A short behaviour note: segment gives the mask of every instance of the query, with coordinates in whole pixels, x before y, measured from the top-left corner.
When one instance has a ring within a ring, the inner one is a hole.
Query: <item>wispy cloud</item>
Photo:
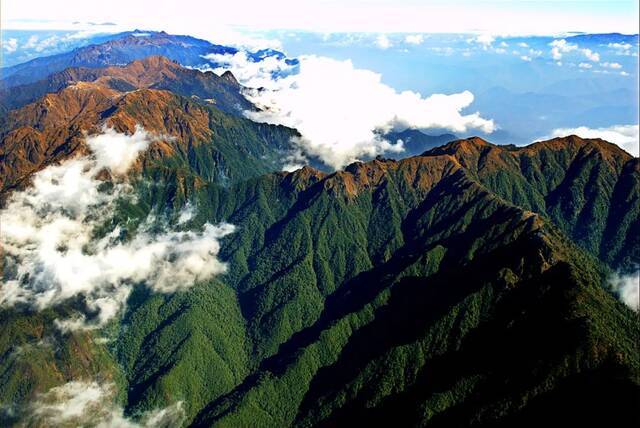
[[[615,54],[621,56],[638,56],[637,48],[636,50],[633,49],[633,45],[629,43],[610,43],[606,46],[615,52]]]
[[[18,42],[16,38],[10,38],[6,40],[2,40],[2,48],[8,53],[12,53],[16,51],[18,47]]]
[[[44,394],[40,394],[33,402],[29,403],[27,413],[28,422],[36,426],[91,426],[103,428],[113,427],[132,428],[148,428],[160,426],[179,426],[184,420],[185,414],[180,401],[168,407],[144,413],[136,421],[124,416],[124,409],[116,403],[116,386],[112,383],[100,383],[93,381],[72,381],[62,385],[52,388]]]
[[[622,69],[622,65],[616,62],[604,62],[600,64],[603,68],[617,69],[615,70]]]

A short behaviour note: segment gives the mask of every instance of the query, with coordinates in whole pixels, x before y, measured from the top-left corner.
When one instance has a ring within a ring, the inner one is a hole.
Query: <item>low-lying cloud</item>
[[[554,129],[549,136],[541,139],[545,139],[570,135],[577,135],[583,138],[599,138],[615,144],[634,156],[639,156],[639,125],[614,125],[614,126],[598,128],[591,128],[584,126],[573,128],[562,128]]]
[[[161,227],[150,217],[132,232],[126,230],[126,225],[107,225],[116,212],[119,200],[134,197],[124,174],[151,142],[153,137],[139,127],[133,135],[121,134],[108,129],[101,134],[86,138],[93,155],[66,161],[59,165],[48,167],[34,175],[31,187],[13,194],[0,214],[3,229],[0,239],[4,252],[3,285],[0,289],[0,305],[7,306],[26,304],[41,309],[81,296],[91,317],[80,314],[75,318],[55,321],[61,330],[99,327],[115,316],[125,303],[133,286],[140,284],[159,292],[173,292],[223,272],[227,266],[216,258],[220,248],[219,239],[233,232],[234,226],[227,224],[214,225],[206,224],[199,230],[176,230],[167,226]],[[106,169],[113,177],[111,184],[98,179]],[[186,222],[189,213],[180,216]]]
[[[92,426],[102,428],[118,427],[123,428],[170,427],[179,426],[183,423],[185,416],[181,401],[168,407],[144,413],[135,421],[124,416],[124,409],[115,402],[116,386],[112,383],[104,383],[81,381],[73,381],[53,388],[38,397],[28,405],[27,413],[29,422],[37,426]]]
[[[616,274],[611,277],[610,281],[613,291],[618,295],[619,299],[633,310],[637,312],[640,310],[640,271],[636,271],[635,273],[624,275]]]
[[[461,112],[473,103],[474,95],[468,91],[450,95],[437,94],[425,97],[416,92],[409,91],[399,92],[383,83],[380,74],[368,70],[355,68],[351,61],[341,61],[319,56],[301,56],[298,65],[290,66],[283,60],[272,58],[268,63],[254,62],[241,52],[234,55],[217,55],[213,60],[222,66],[214,71],[220,73],[230,69],[242,84],[251,88],[262,88],[247,91],[247,97],[262,110],[245,113],[252,120],[295,127],[303,137],[293,142],[303,154],[317,157],[330,166],[337,169],[362,157],[370,157],[385,153],[402,151],[403,147],[386,140],[379,135],[392,129],[417,128],[430,128],[447,129],[461,134],[473,129],[489,134],[496,128],[493,121],[482,118],[479,113],[465,114]]]

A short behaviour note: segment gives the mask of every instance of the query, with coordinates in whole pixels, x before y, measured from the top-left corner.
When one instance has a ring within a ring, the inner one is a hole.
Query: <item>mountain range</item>
[[[538,426],[551,423],[620,426],[640,422],[636,407],[640,394],[640,327],[637,313],[620,301],[609,280],[613,275],[634,273],[640,263],[640,161],[612,143],[573,135],[523,146],[495,145],[479,137],[429,136],[412,129],[385,134],[390,141],[403,140],[406,158],[357,161],[337,171],[306,166],[290,172],[280,171],[299,133],[293,128],[252,122],[242,112],[254,108],[233,75],[191,70],[205,54],[235,51],[185,36],[136,31],[105,43],[11,67],[3,78],[0,156],[0,198],[3,210],[14,195],[29,189],[37,172],[91,154],[86,137],[110,129],[132,136],[140,126],[155,137],[130,169],[127,180],[136,198],[118,206],[102,234],[121,228],[125,242],[150,218],[164,218],[189,232],[220,221],[235,225],[235,232],[222,240],[218,257],[227,263],[227,272],[175,292],[157,293],[137,282],[120,313],[101,328],[62,331],[55,321],[79,313],[91,317],[81,294],[43,309],[26,304],[0,307],[0,422],[7,426],[48,426],[46,420],[33,419],[33,403],[53,388],[79,380],[115,383],[115,400],[130,419],[181,401],[182,426],[349,426],[354,424],[408,426]],[[186,220],[176,220],[186,203],[196,211]],[[12,269],[5,269],[2,281],[12,280]],[[104,183],[117,180],[104,173]]]

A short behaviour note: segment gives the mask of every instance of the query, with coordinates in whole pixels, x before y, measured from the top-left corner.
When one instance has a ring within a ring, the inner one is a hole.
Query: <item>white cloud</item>
[[[568,53],[577,49],[579,49],[577,45],[569,43],[564,39],[557,40],[553,40],[549,45],[552,47],[551,52],[552,58],[555,60],[559,60],[562,58],[563,54]]]
[[[246,86],[254,88],[271,88],[273,85],[273,75],[291,72],[292,67],[274,56],[269,56],[259,61],[254,61],[243,51],[239,51],[236,55],[209,54],[202,57],[216,64],[221,64],[221,67],[211,70],[220,75],[227,70],[231,70],[238,81]],[[202,71],[206,71],[206,68],[201,68]]]
[[[579,63],[578,67],[584,69],[591,69],[593,66],[591,64],[582,62],[580,63]]]
[[[421,34],[410,34],[405,37],[404,41],[408,44],[419,45],[423,43],[424,41],[424,36]]]
[[[39,39],[37,35],[31,35],[27,41],[22,47],[24,48],[22,49],[34,49],[37,45],[38,39]]]
[[[225,265],[216,258],[219,248],[218,239],[232,232],[233,226],[226,224],[215,226],[206,223],[200,231],[178,231],[165,228],[152,232],[153,217],[139,227],[130,239],[120,238],[124,231],[120,225],[113,226],[106,236],[96,237],[97,230],[114,214],[119,200],[132,196],[125,177],[120,177],[135,160],[138,154],[150,144],[152,137],[139,127],[134,135],[119,134],[111,130],[87,138],[87,144],[93,151],[92,156],[81,157],[48,167],[34,175],[32,186],[11,196],[4,210],[0,211],[3,227],[0,243],[4,250],[5,266],[3,286],[0,290],[0,305],[10,306],[19,303],[26,303],[41,309],[82,295],[88,311],[95,315],[88,321],[83,314],[67,320],[59,320],[57,326],[62,330],[99,327],[116,315],[125,302],[134,284],[143,284],[155,291],[172,292],[225,271]],[[112,186],[107,186],[98,178],[106,168],[115,177]]]
[[[495,38],[492,34],[484,33],[486,34],[481,34],[471,40],[481,45],[485,50],[489,48],[495,40]]]
[[[616,69],[621,69],[622,67],[622,65],[616,62],[603,62],[605,63],[601,63],[600,65],[605,68]]]
[[[596,62],[600,61],[600,55],[596,52],[594,52],[589,49],[581,49],[581,51],[585,56],[585,57],[591,61]]]
[[[631,308],[633,310],[637,312],[640,310],[640,273],[638,270],[637,272],[627,275],[616,274],[611,277],[610,281],[613,291],[617,294],[621,301]]]
[[[283,171],[291,172],[297,170],[301,168],[307,164],[307,160],[305,156],[300,147],[298,147],[291,152],[285,159],[285,163],[282,168]]]
[[[113,129],[108,128],[104,128],[101,133],[87,138],[87,143],[96,158],[96,168],[101,169],[105,168],[118,175],[124,174],[131,166],[137,158],[139,153],[146,150],[150,142],[151,138],[145,130],[137,126],[134,135],[128,135],[119,133]]]
[[[615,52],[615,54],[621,56],[638,56],[637,50],[633,51],[633,45],[628,43],[610,43],[606,46]]]
[[[189,202],[182,208],[178,216],[177,223],[179,225],[181,225],[187,223],[192,220],[193,217],[195,216],[196,212],[195,206]]]
[[[44,421],[50,423],[58,425],[77,419],[82,416],[85,416],[97,407],[101,407],[104,399],[108,392],[102,388],[96,383],[70,382],[68,383],[51,389],[46,393],[41,396],[39,400],[33,403],[33,413]]]
[[[460,113],[474,101],[474,95],[467,91],[451,95],[437,94],[425,97],[415,92],[407,91],[399,93],[382,82],[380,74],[367,70],[355,68],[350,61],[340,61],[324,57],[304,56],[299,58],[300,63],[297,72],[267,82],[265,76],[269,73],[250,64],[249,68],[256,72],[256,79],[244,70],[235,68],[244,64],[244,53],[228,57],[226,65],[243,84],[255,87],[258,81],[265,90],[248,91],[247,95],[251,101],[260,107],[261,111],[244,113],[250,118],[257,121],[279,124],[296,128],[303,136],[295,142],[304,154],[315,156],[334,168],[339,168],[363,156],[373,156],[386,152],[399,151],[403,148],[390,143],[380,137],[376,131],[407,127],[428,128],[446,128],[462,134],[473,128],[490,134],[494,129],[494,122],[481,117],[479,113],[464,114]],[[287,69],[283,65],[272,68]]]
[[[379,35],[378,35],[375,42],[376,46],[380,48],[381,49],[387,49],[391,47],[392,47],[392,43],[386,34],[381,34]]]
[[[622,50],[626,51],[631,49],[634,46],[628,43],[609,43],[607,46],[610,48],[618,50]]]
[[[589,128],[584,126],[575,128],[561,128],[553,130],[550,136],[542,139],[557,137],[561,137],[569,135],[577,135],[583,138],[599,138],[618,145],[632,155],[637,157],[639,154],[639,125],[615,125],[610,127],[600,128]]]
[[[521,55],[520,51],[516,50],[512,50],[512,54],[519,56],[522,60],[526,61],[530,61],[534,58],[540,57],[543,53],[541,50],[532,49],[528,49],[528,53]]]
[[[620,75],[625,76],[629,76],[630,74],[624,71],[622,71],[621,70]]]
[[[521,42],[516,45],[523,48],[528,48],[529,46],[528,44],[524,42]]]
[[[116,386],[112,383],[106,383],[100,384],[94,381],[72,381],[62,385],[52,388],[44,394],[40,394],[35,400],[28,405],[28,422],[36,426],[92,426],[98,428],[150,428],[160,426],[178,426],[183,423],[185,416],[181,401],[165,408],[144,413],[135,421],[125,417],[123,408],[116,403]]]
[[[444,47],[433,47],[427,48],[430,50],[434,52],[439,55],[448,56],[452,56],[455,52],[455,51],[452,47],[448,46]],[[463,52],[463,56],[464,56],[466,52],[467,54],[471,54],[471,52],[467,50]]]
[[[543,53],[541,50],[529,49],[529,56],[533,57],[533,58],[541,56]]]
[[[568,42],[564,39],[557,39],[548,44],[551,46],[551,55],[553,59],[557,61],[562,59],[563,55],[571,52],[578,51],[582,53],[587,59],[594,62],[597,62],[601,59],[598,53],[586,48],[580,49],[577,44],[572,44]]]
[[[494,52],[500,54],[505,54],[507,52],[506,49],[502,48],[498,48],[494,49]]]
[[[7,53],[11,53],[16,51],[17,49],[17,39],[15,38],[10,38],[5,41],[6,40],[3,40],[2,47]]]

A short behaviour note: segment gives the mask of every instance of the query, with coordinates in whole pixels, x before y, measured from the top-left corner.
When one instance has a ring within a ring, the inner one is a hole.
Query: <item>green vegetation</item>
[[[602,286],[613,268],[638,262],[638,241],[630,237],[639,215],[637,159],[617,163],[613,170],[595,154],[544,151],[517,159],[505,152],[498,155],[502,168],[488,168],[490,156],[460,160],[435,153],[403,161],[375,161],[350,165],[345,171],[328,175],[306,168],[290,174],[268,173],[281,142],[293,132],[227,116],[210,109],[214,135],[211,144],[195,146],[169,159],[148,163],[136,185],[137,200],[123,203],[115,223],[129,222],[130,231],[152,211],[173,217],[188,200],[198,211],[185,227],[197,227],[206,222],[229,221],[238,231],[224,239],[220,258],[228,262],[229,273],[175,294],[151,294],[141,286],[130,297],[125,313],[103,331],[67,336],[54,332],[51,322],[67,305],[39,313],[2,311],[0,349],[3,355],[48,336],[56,336],[63,352],[30,351],[29,360],[2,357],[1,402],[20,404],[38,392],[77,376],[113,376],[121,388],[121,399],[130,415],[184,400],[187,424],[198,426],[343,426],[356,425],[433,426],[536,426],[549,421],[622,425],[638,419],[633,403],[640,395],[640,356],[636,341],[640,334],[637,316]],[[111,338],[107,346],[94,343],[98,334]]]

